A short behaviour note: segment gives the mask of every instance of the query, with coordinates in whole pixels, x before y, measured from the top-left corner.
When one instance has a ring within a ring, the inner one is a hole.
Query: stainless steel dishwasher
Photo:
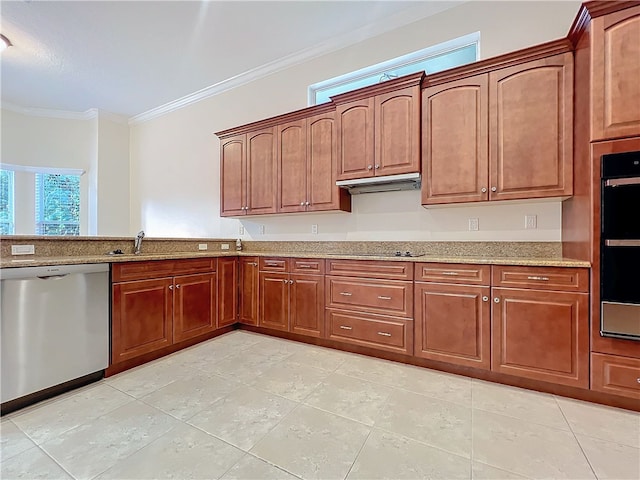
[[[109,361],[109,264],[84,264],[55,266],[7,268],[0,270],[1,378],[1,396],[3,414],[18,407],[10,406],[28,397],[37,402],[45,393],[55,394],[55,386],[71,387],[74,381],[90,376],[100,378]]]

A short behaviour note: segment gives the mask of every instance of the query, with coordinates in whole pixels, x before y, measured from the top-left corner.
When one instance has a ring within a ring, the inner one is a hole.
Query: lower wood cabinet
[[[238,320],[238,259],[235,257],[231,258],[222,258],[218,259],[218,288],[217,297],[219,305],[217,327],[220,328],[226,326],[235,324]]]
[[[238,319],[241,324],[258,325],[258,303],[259,299],[258,294],[258,261],[257,257],[239,257],[239,289],[238,294],[239,298],[238,305]]]
[[[216,327],[216,320],[217,298],[216,294],[217,280],[216,273],[204,274],[174,277],[173,283],[170,287],[174,294],[173,341],[175,343],[195,337],[213,331]]]
[[[591,353],[591,389],[596,391],[633,398],[640,400],[640,359],[636,358],[596,353]]]
[[[289,329],[289,274],[283,273],[267,273],[261,272],[259,286],[259,317],[258,325],[263,327],[286,331]]]

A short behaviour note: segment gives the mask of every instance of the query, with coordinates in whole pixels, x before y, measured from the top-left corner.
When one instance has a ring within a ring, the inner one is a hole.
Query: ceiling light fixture
[[[10,46],[12,46],[12,44],[8,38],[1,34],[0,35],[0,51],[3,51]]]

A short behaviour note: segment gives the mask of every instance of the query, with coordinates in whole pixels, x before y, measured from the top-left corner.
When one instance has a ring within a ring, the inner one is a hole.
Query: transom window
[[[321,104],[330,101],[330,97],[387,80],[416,72],[423,71],[429,74],[477,61],[479,54],[479,32],[468,35],[405,55],[343,75],[311,85],[308,89],[309,105]]]

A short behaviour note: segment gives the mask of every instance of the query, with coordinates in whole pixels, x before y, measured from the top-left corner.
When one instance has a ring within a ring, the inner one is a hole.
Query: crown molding
[[[437,15],[443,11],[439,11],[428,15],[420,14],[421,6],[417,6],[388,17],[382,21],[369,24],[314,46],[265,64],[212,85],[180,98],[129,118],[129,125],[134,125],[142,123],[197,102],[260,79],[282,70],[372,38],[417,21],[432,15]],[[452,8],[466,2],[452,1]]]
[[[33,107],[26,107],[3,101],[1,104],[1,108],[6,110],[25,115],[35,117],[53,118],[75,120],[89,120],[97,117],[98,113],[98,109],[94,107],[83,112],[50,109]]]

